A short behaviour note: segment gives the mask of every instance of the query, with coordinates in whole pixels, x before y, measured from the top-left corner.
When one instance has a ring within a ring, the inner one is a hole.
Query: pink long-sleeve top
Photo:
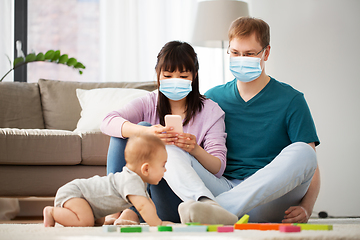
[[[218,104],[207,98],[204,102],[204,107],[187,125],[183,127],[183,132],[192,134],[196,136],[197,144],[210,154],[220,159],[221,165],[219,172],[214,175],[217,177],[221,177],[224,172],[226,165],[226,157],[227,149],[225,144],[226,140],[225,125],[224,120],[225,114]],[[158,92],[150,92],[150,93],[142,97],[135,99],[117,111],[110,112],[104,119],[100,128],[104,134],[115,137],[123,138],[121,131],[123,123],[127,121],[136,124],[142,121],[155,125],[160,123],[157,113],[157,106]]]

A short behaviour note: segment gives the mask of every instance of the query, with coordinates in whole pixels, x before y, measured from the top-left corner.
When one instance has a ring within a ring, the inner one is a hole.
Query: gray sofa
[[[76,178],[86,178],[95,175],[106,175],[106,158],[109,141],[109,137],[99,131],[79,132],[74,132],[80,117],[81,107],[76,95],[76,89],[113,88],[131,88],[142,89],[150,91],[156,89],[156,82],[146,82],[88,83],[59,81],[39,79],[38,83],[0,82],[0,197],[22,197],[26,196],[49,197],[54,196],[58,188],[64,184]]]

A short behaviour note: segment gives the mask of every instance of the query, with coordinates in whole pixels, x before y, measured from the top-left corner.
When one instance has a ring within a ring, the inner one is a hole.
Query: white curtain
[[[101,61],[101,81],[147,81],[156,79],[155,70],[154,70],[158,53],[164,44],[169,41],[176,40],[185,41],[191,44],[191,40],[197,7],[197,0],[120,0],[100,0],[100,31]],[[199,58],[200,69],[199,73],[200,79],[200,89],[202,93],[211,87],[222,83],[222,49],[206,48],[194,46]]]
[[[0,3],[0,14],[1,18],[0,25],[0,36],[2,36],[0,39],[0,78],[11,69],[12,65],[10,64],[9,59],[12,61],[14,60],[13,54],[14,50],[13,45],[13,38],[14,34],[13,30],[14,18],[14,0],[2,0]],[[13,81],[13,72],[12,72],[2,81]]]

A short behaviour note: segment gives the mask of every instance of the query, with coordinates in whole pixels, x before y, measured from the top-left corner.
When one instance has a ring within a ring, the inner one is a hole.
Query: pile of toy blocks
[[[102,227],[104,232],[117,232],[119,227],[121,233],[147,232],[154,231],[154,229],[159,232],[221,232],[219,233],[228,232],[233,232],[236,230],[259,230],[263,231],[272,230],[283,232],[300,232],[303,230],[325,230],[325,231],[334,229],[332,225],[319,224],[315,224],[297,223],[292,224],[260,223],[248,223],[249,215],[245,214],[238,222],[233,225],[208,225],[197,223],[189,223],[184,225],[180,225],[158,226],[155,228],[151,228],[147,225],[133,226],[125,226],[105,225]]]

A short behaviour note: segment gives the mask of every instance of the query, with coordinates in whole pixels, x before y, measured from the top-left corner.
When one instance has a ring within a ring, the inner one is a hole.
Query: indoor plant
[[[12,67],[0,80],[0,82],[13,70],[18,67],[19,67],[28,63],[41,61],[46,62],[50,62],[54,63],[68,65],[66,66],[72,67],[79,70],[79,74],[83,74],[82,69],[85,69],[85,66],[80,62],[79,62],[74,58],[69,58],[67,54],[63,54],[63,55],[60,54],[60,50],[49,50],[44,54],[41,52],[37,54],[33,53],[31,53],[24,57],[17,57],[14,61],[12,65]]]

